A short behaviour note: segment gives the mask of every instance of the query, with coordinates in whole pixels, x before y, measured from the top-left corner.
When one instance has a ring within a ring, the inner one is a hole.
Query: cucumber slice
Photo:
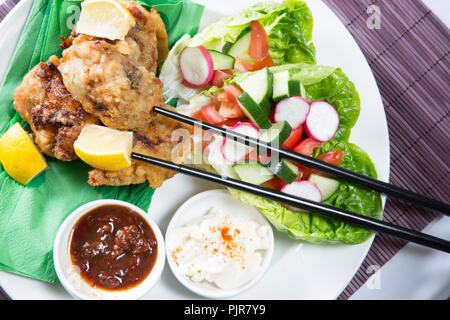
[[[228,53],[230,49],[233,44],[234,43],[230,42],[227,41],[223,46],[221,52],[226,54]]]
[[[301,96],[301,84],[299,80],[294,80],[290,79],[289,81],[288,79],[288,85],[289,97],[296,96]]]
[[[269,167],[269,170],[279,177],[281,179],[289,184],[293,182],[298,176],[299,170],[297,166],[291,162],[287,160],[282,159],[281,161],[276,164]]]
[[[324,201],[331,197],[337,190],[339,188],[340,182],[337,180],[331,178],[325,177],[315,174],[311,174],[308,180],[313,183],[317,185],[322,194],[322,200]]]
[[[238,82],[238,85],[251,96],[253,100],[257,103],[266,114],[269,115],[272,109],[272,104],[273,80],[273,76],[267,67],[257,71],[242,80]]]
[[[273,100],[277,102],[278,101],[283,99],[289,97],[289,89],[288,85],[289,77],[289,72],[290,71],[286,70],[285,71],[279,72],[273,74]]]
[[[289,70],[284,70],[286,71],[281,71],[273,74],[273,100],[277,102],[283,99],[288,97],[297,96],[304,97],[305,93],[303,86],[299,80],[295,79],[291,79],[290,75]]]
[[[237,99],[245,115],[254,123],[261,129],[266,129],[270,128],[272,124],[268,119],[266,114],[256,102],[252,98],[245,90],[242,94],[237,97]]]
[[[215,50],[208,50],[211,56],[213,62],[214,70],[234,69],[232,68],[234,68],[235,60],[236,59],[232,56]]]
[[[287,140],[291,133],[292,129],[292,128],[287,121],[281,121],[283,122],[276,123],[271,126],[271,128],[262,131],[261,134],[260,139],[266,142],[276,146],[280,146]]]
[[[251,29],[247,28],[239,35],[235,43],[231,44],[226,52],[224,50],[223,52],[228,54],[231,55],[236,58],[240,58],[244,59],[248,61],[251,60],[249,53],[250,44],[251,38]]]
[[[254,184],[259,185],[273,178],[274,177],[273,173],[259,162],[244,162],[233,165],[233,168],[238,175],[243,181]]]

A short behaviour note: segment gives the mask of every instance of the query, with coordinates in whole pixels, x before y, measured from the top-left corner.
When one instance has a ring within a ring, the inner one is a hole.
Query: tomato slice
[[[303,126],[298,127],[300,128],[294,129],[292,130],[290,135],[286,141],[281,145],[282,148],[291,149],[298,144],[302,136],[303,130]]]
[[[261,60],[256,60],[256,62],[252,63],[245,60],[244,59],[236,58],[235,67],[234,71],[240,72],[257,71],[262,69],[266,67],[270,67],[274,66],[274,63],[272,59],[268,54],[266,57]]]
[[[223,81],[231,78],[232,76],[233,75],[229,73],[221,70],[215,70],[212,78],[210,82],[208,83],[212,86],[215,86],[221,88],[223,85]]]
[[[255,71],[260,70],[266,67],[270,67],[274,66],[274,63],[272,59],[268,54],[264,59],[258,61],[251,65],[249,71]]]
[[[216,95],[216,99],[220,102],[223,102],[228,103],[233,102],[232,98],[227,92],[223,91]]]
[[[298,165],[298,175],[296,179],[294,180],[298,181],[304,179],[304,173],[305,169],[304,171],[305,168],[302,166],[299,167]]]
[[[321,144],[321,143],[309,137],[302,141],[293,149],[292,150],[298,153],[308,156],[312,155],[315,149],[319,147]]]
[[[328,152],[317,157],[317,159],[318,159],[333,165],[339,165],[343,158],[344,152],[341,150],[332,150]]]
[[[215,137],[211,132],[207,131],[203,131],[202,136],[202,153],[206,151],[209,144],[214,141]]]
[[[235,61],[234,71],[239,72],[247,72],[251,70],[252,68],[252,64],[249,62],[245,60],[240,58],[236,58]]]
[[[218,112],[222,117],[227,118],[239,118],[244,116],[244,114],[241,107],[236,103],[230,102],[222,102],[221,104]]]
[[[205,105],[201,110],[201,113],[206,122],[213,124],[216,124],[224,121],[226,119],[220,115],[217,110],[215,104]]]
[[[249,162],[247,161],[253,162],[258,161],[259,158],[256,149],[255,149],[252,148],[248,154],[241,160]]]
[[[251,29],[251,36],[249,52],[250,58],[256,60],[261,60],[265,58],[268,54],[268,38],[266,32],[264,28],[260,22],[255,20],[256,21],[251,21],[250,25]]]
[[[262,186],[275,190],[280,191],[282,187],[287,183],[278,177],[274,177],[274,178],[263,183]]]
[[[192,114],[191,115],[192,118],[197,119],[203,121],[205,121],[205,117],[204,119],[201,109],[200,111],[198,111]]]
[[[343,151],[339,150],[332,150],[328,152],[317,157],[317,159],[318,159],[333,165],[339,165],[342,160],[344,153]],[[329,175],[320,171],[311,169],[306,167],[303,167],[303,179],[308,179],[312,173],[326,177],[329,177]]]
[[[239,122],[241,122],[242,121],[238,118],[233,118],[229,119],[225,119],[224,121],[214,124],[220,127],[224,126],[231,127],[238,123]]]
[[[292,150],[296,152],[307,156],[311,156],[316,148],[318,148],[321,144],[321,143],[309,137],[302,141],[296,146]],[[301,171],[301,175],[302,173],[301,179],[308,179],[312,171],[312,169],[303,166],[299,164],[295,164],[299,169],[299,175]]]
[[[231,102],[238,104],[238,102],[236,98],[243,93],[243,90],[236,86],[231,84],[228,84],[224,86],[224,92],[226,92],[229,96]]]
[[[328,152],[317,157],[317,159],[321,160],[330,164],[338,166],[342,160],[344,153],[343,151],[339,150],[332,150]],[[316,170],[311,170],[310,168],[311,172],[309,173],[312,173],[326,177],[329,177],[329,175],[320,171]]]

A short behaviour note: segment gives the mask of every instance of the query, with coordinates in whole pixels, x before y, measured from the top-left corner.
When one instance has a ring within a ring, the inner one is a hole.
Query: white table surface
[[[356,300],[367,299],[448,299],[450,296],[450,254],[448,254],[409,243],[407,246],[400,251],[366,282],[351,298]],[[450,0],[422,0],[449,28],[450,24]],[[441,238],[450,239],[450,217],[436,218],[423,232],[428,233]]]

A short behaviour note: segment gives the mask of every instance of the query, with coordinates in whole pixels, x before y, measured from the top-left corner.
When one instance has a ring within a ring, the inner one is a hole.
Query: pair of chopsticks
[[[442,239],[423,233],[361,215],[325,204],[294,196],[232,178],[208,172],[202,170],[139,154],[131,153],[133,159],[199,178],[232,188],[311,211],[377,232],[384,233],[428,247],[450,253],[450,241]],[[450,216],[450,205],[398,187],[325,162],[311,157],[305,156],[289,150],[275,146],[255,138],[250,137],[159,107],[155,106],[152,111],[181,122],[230,138],[238,142],[254,147],[258,147],[273,153],[278,153],[280,157],[293,161],[310,168],[319,170],[338,178],[346,180],[365,187],[442,213]]]

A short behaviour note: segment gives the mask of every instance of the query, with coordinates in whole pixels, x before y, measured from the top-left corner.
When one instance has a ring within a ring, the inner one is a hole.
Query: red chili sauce
[[[149,225],[138,213],[124,206],[116,205],[104,205],[88,212],[77,221],[72,232],[70,251],[72,263],[78,267],[82,278],[93,287],[109,290],[124,290],[134,287],[143,281],[151,271],[155,263],[157,255],[157,242],[153,231]]]

